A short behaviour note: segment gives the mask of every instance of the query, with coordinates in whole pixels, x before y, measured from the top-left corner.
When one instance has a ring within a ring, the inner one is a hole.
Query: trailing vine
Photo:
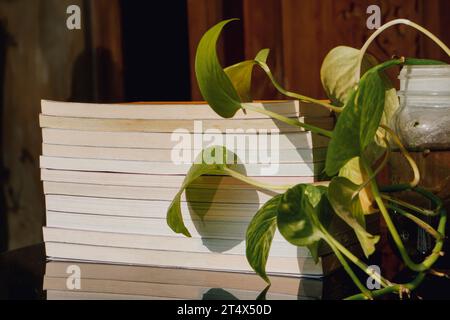
[[[284,191],[264,204],[249,224],[246,236],[246,253],[249,264],[265,281],[270,282],[265,270],[274,233],[277,228],[286,240],[296,246],[306,246],[314,258],[318,259],[318,247],[321,242],[327,243],[361,293],[347,299],[373,299],[385,294],[394,293],[403,296],[418,287],[428,273],[437,274],[431,268],[442,253],[447,215],[439,198],[429,191],[419,187],[420,174],[416,164],[386,121],[398,107],[395,91],[383,71],[395,66],[443,64],[439,61],[409,58],[398,58],[379,63],[365,52],[375,37],[388,27],[401,23],[411,26],[424,33],[433,40],[450,56],[450,50],[445,44],[421,26],[404,19],[394,20],[383,26],[370,37],[361,50],[347,47],[337,47],[328,54],[323,63],[321,73],[322,84],[330,99],[330,103],[285,90],[276,80],[266,62],[269,52],[268,48],[261,50],[253,60],[244,61],[224,69],[220,64],[216,51],[216,44],[223,27],[235,19],[230,19],[219,23],[206,32],[198,46],[195,64],[196,76],[202,95],[216,113],[225,118],[231,118],[241,109],[260,113],[290,125],[330,138],[325,165],[325,172],[332,180],[325,185],[308,184],[290,185],[268,185],[238,173],[224,158],[230,152],[220,146],[205,149],[188,173],[182,186],[167,212],[167,223],[176,232],[191,236],[184,224],[180,204],[181,194],[200,175],[229,175],[257,188]],[[376,274],[359,258],[333,237],[327,229],[333,214],[337,215],[353,230],[366,257],[374,253],[380,236],[370,234],[366,229],[365,216],[378,212],[384,220],[405,265],[418,274],[413,281],[403,284],[394,283]],[[251,75],[254,67],[259,67],[264,71],[276,89],[285,96],[315,104],[338,114],[337,122],[333,132],[251,105]],[[409,219],[434,237],[435,245],[430,255],[419,263],[413,261],[407,252],[388,209]],[[376,176],[389,160],[391,142],[397,145],[415,174],[412,181],[397,185],[379,186],[376,181]],[[392,197],[391,193],[408,190],[414,192],[431,201],[433,209],[425,209]],[[380,283],[383,288],[372,291],[366,289],[351,267],[357,267]],[[421,219],[422,216],[439,216],[438,226],[432,226]],[[203,158],[219,155],[221,160],[212,164]],[[379,166],[374,170],[376,162]]]

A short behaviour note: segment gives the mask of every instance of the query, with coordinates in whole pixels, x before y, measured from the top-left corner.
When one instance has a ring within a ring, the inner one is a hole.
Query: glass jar
[[[415,161],[421,174],[420,186],[432,190],[439,190],[450,174],[450,65],[430,65],[428,66],[404,66],[399,74],[400,89],[397,93],[400,101],[400,107],[392,119],[395,130]],[[434,244],[432,237],[422,229],[409,220],[391,210],[393,219],[398,228],[401,237],[410,255],[415,259],[419,261],[429,253]],[[405,164],[405,159],[397,149],[392,154],[390,161],[391,184],[403,183],[412,179],[412,172]],[[430,203],[414,193],[408,192],[402,192],[394,196],[421,207],[431,209]],[[436,228],[437,217],[421,217],[425,221]]]
[[[450,65],[431,65],[427,66],[404,66],[399,75],[400,83],[400,89],[397,94],[400,100],[400,107],[394,119],[395,130],[400,137],[406,148],[410,150],[446,150],[450,149]]]

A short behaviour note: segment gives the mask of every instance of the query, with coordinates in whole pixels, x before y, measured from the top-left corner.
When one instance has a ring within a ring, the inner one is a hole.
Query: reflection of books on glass
[[[252,273],[242,273],[155,267],[73,262],[58,262],[52,261],[47,263],[44,284],[48,299],[191,299],[254,300],[263,292],[267,285],[262,279]],[[269,300],[321,299],[323,289],[323,281],[317,279],[274,276],[271,279],[272,284],[264,297]],[[71,290],[67,286],[68,268],[74,265],[78,266],[80,271],[80,288]]]

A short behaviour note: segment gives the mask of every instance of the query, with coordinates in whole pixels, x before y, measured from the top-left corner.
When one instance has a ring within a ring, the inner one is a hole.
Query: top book
[[[157,119],[182,120],[220,119],[220,116],[213,111],[208,104],[200,102],[143,103],[105,104],[76,103],[68,102],[59,102],[46,100],[42,100],[41,104],[43,115],[65,117],[94,118],[121,119]],[[251,103],[253,106],[262,108],[289,117],[330,117],[330,111],[315,104],[303,102],[296,100],[290,100],[288,101],[279,101],[257,102]],[[239,110],[233,118],[236,119],[264,119],[269,117],[257,112]]]

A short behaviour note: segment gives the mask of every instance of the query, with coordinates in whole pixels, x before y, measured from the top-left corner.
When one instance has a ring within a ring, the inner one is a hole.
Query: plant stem
[[[396,133],[391,129],[385,125],[381,125],[380,127],[390,134],[390,135],[399,148],[404,157],[406,158],[411,167],[413,171],[414,177],[412,181],[410,182],[410,186],[413,187],[417,186],[420,180],[420,173],[416,163],[409,153],[403,145]]]
[[[377,297],[390,293],[397,293],[401,294],[402,291],[406,289],[406,290],[411,291],[415,289],[421,284],[425,277],[425,273],[421,271],[414,280],[408,283],[404,284],[398,284],[377,290],[375,290],[371,292],[373,297]],[[356,294],[345,299],[348,300],[364,300],[366,299],[364,295],[362,294]]]
[[[233,170],[229,168],[224,168],[223,171],[232,177],[239,180],[244,182],[257,188],[268,190],[270,191],[274,190],[278,190],[285,191],[294,186],[290,185],[278,185],[266,184],[246,176]]]
[[[443,245],[443,240],[441,239],[437,241],[433,250],[431,254],[421,263],[416,263],[412,261],[407,252],[395,226],[384,204],[382,199],[376,182],[373,179],[371,182],[372,192],[375,200],[380,210],[388,228],[404,262],[410,269],[417,272],[421,272],[426,270],[430,268],[438,258]],[[446,214],[445,210],[441,207],[440,214],[440,218],[438,230],[441,234],[445,234],[445,230]],[[365,161],[365,159],[361,158],[364,168],[368,172],[369,176],[373,170],[370,167]]]
[[[434,211],[422,208],[416,206],[406,202],[399,199],[396,199],[392,197],[387,195],[381,194],[381,198],[393,203],[409,209],[422,214],[422,215],[429,216],[437,216],[439,213],[439,211]]]
[[[331,248],[342,265],[349,276],[365,297],[365,299],[373,299],[370,291],[361,283],[359,279],[353,271],[341,253],[336,247],[332,241],[329,241],[328,236],[324,234],[323,238],[328,244]]]
[[[388,185],[380,186],[379,188],[380,192],[387,193],[393,193],[398,192],[407,191],[412,189],[410,185],[411,184],[407,184],[403,183],[402,184]]]
[[[418,30],[423,33],[435,42],[446,54],[450,56],[450,49],[439,39],[433,34],[429,31],[421,26],[409,20],[405,19],[395,19],[383,25],[370,36],[361,49],[357,64],[358,66],[356,75],[359,80],[361,69],[361,64],[365,53],[370,45],[376,37],[386,29],[392,26],[399,24],[404,24],[412,27]]]
[[[384,157],[381,163],[378,168],[374,171],[372,176],[371,176],[359,186],[354,195],[352,198],[356,197],[370,182],[371,180],[375,178],[380,171],[384,168],[388,161],[389,157],[391,153],[391,149],[389,143],[386,138],[383,138],[384,141],[386,145],[386,152]]]
[[[341,252],[352,262],[368,275],[371,276],[378,282],[382,285],[386,287],[386,286],[390,286],[393,284],[388,280],[383,278],[381,275],[379,276],[370,272],[368,266],[358,258],[350,251],[346,248],[330,234],[324,229],[322,231],[327,239],[327,243],[331,243]]]
[[[414,215],[394,205],[387,204],[387,207],[393,210],[397,213],[412,221],[418,225],[419,227],[423,229],[437,240],[442,239],[444,235],[442,235],[438,232],[431,226],[430,225]]]
[[[271,111],[258,107],[253,106],[249,104],[243,103],[242,102],[242,106],[244,110],[249,110],[261,113],[270,117],[278,120],[290,125],[298,127],[303,128],[317,134],[330,138],[332,137],[332,131],[324,129],[308,124],[300,122],[298,120],[286,117]]]
[[[277,82],[272,73],[270,69],[266,63],[260,61],[256,61],[257,64],[262,68],[269,78],[276,89],[281,93],[286,96],[303,101],[304,101],[316,104],[324,107],[330,110],[331,111],[338,113],[342,112],[342,108],[334,106],[330,104],[320,100],[315,99],[286,90]]]

